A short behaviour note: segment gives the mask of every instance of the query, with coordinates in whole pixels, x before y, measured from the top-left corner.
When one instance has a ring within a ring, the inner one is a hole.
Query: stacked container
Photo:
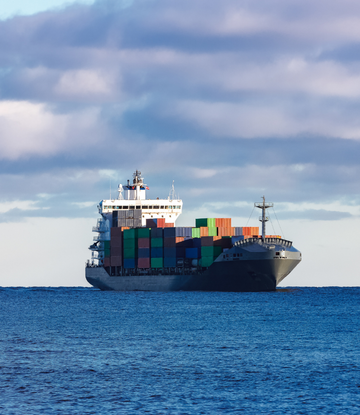
[[[163,236],[163,228],[152,228],[151,231],[151,239],[150,243],[151,251],[151,268],[162,268],[163,266],[163,243],[164,245]]]
[[[117,227],[112,227],[111,230],[110,252],[111,255],[110,260],[111,266],[122,266],[123,264],[123,253],[122,255],[123,247],[123,240],[122,229]]]
[[[138,238],[137,240],[138,252],[138,256],[137,263],[138,268],[145,269],[150,268],[150,228],[141,228],[137,229],[137,234]]]
[[[128,229],[123,231],[123,260],[124,268],[135,268],[136,264],[137,250],[137,244],[136,237],[137,229],[133,228],[132,229]]]
[[[164,229],[164,267],[176,267],[177,263],[176,258],[176,228],[169,227]]]

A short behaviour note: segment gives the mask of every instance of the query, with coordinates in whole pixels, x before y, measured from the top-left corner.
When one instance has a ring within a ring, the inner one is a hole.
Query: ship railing
[[[108,228],[106,226],[102,225],[103,226],[96,225],[92,227],[92,231],[94,232],[98,232],[102,233],[108,231]]]
[[[91,257],[92,260],[100,260],[104,258],[103,252],[92,252]]]
[[[290,241],[280,238],[265,238],[265,243],[268,244],[275,244],[290,248],[292,245],[292,241]],[[239,247],[255,243],[262,244],[263,244],[262,238],[246,238],[248,239],[241,240],[234,243],[234,246],[238,246]]]
[[[102,241],[106,240],[104,235],[102,234],[97,234],[99,235],[95,235],[93,238],[93,241]]]

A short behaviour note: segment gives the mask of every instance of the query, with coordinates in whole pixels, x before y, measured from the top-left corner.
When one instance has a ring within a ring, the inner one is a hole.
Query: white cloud
[[[34,206],[37,202],[36,201],[26,200],[12,200],[14,201],[4,202],[0,202],[0,213],[5,213],[13,209],[28,210],[37,210],[41,208]]]
[[[114,82],[113,78],[110,74],[95,70],[88,69],[86,70],[68,70],[63,73],[54,88],[54,92],[60,97],[65,97],[69,99],[80,99],[82,100],[91,98],[92,99],[96,98],[101,100],[112,97],[114,90]]]
[[[101,136],[102,128],[98,121],[99,109],[92,108],[69,114],[62,114],[52,113],[44,104],[40,104],[23,101],[0,101],[0,159],[8,159],[15,160],[21,158],[35,155],[40,156],[48,156],[63,152],[72,152],[84,145],[88,146],[97,142]]]
[[[317,112],[312,112],[307,109],[301,115],[296,108],[289,108],[284,104],[276,104],[270,105],[247,103],[208,102],[200,101],[181,101],[173,109],[179,116],[191,121],[202,128],[214,137],[253,138],[269,138],[276,137],[285,138],[297,136],[301,134],[351,139],[360,139],[360,120],[345,113],[341,107],[334,110],[325,108],[317,108]]]

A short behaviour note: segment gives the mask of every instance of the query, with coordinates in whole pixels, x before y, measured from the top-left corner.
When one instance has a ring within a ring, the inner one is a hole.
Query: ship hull
[[[201,274],[183,275],[142,275],[120,276],[110,276],[103,267],[86,267],[86,279],[93,286],[102,290],[129,291],[210,291],[245,292],[274,291],[279,282],[288,275],[300,260],[294,259],[279,260],[267,259],[254,261],[250,260],[225,262],[216,262]]]

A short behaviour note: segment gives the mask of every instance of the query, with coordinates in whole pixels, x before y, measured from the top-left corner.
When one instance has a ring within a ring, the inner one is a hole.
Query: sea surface
[[[0,414],[239,414],[360,414],[360,288],[333,288],[291,288],[269,293],[174,292],[170,293],[126,292],[102,292],[92,288],[0,288]]]

